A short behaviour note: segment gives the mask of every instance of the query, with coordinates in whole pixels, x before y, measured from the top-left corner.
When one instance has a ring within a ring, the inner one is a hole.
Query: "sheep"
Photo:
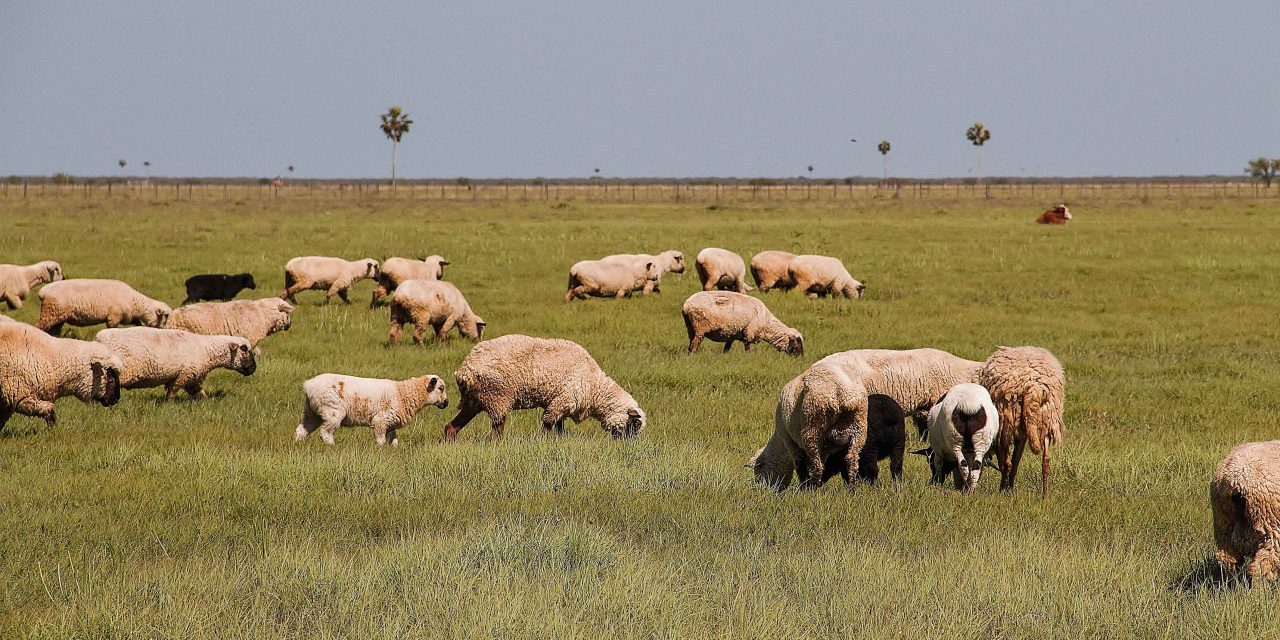
[[[845,477],[857,477],[862,460],[860,456],[868,437],[869,395],[884,394],[897,403],[904,413],[913,413],[932,406],[949,389],[958,383],[974,381],[984,363],[963,359],[938,349],[919,349],[903,351],[868,349],[842,352],[823,358],[782,388],[775,413],[775,429],[769,441],[751,462],[757,481],[779,489],[785,488],[798,472],[801,488],[813,488],[822,484],[828,457],[835,452],[845,452]]]
[[[928,421],[928,460],[932,473],[931,484],[941,484],[948,473],[952,473],[955,489],[971,494],[976,487],[989,450],[995,442],[1000,429],[998,412],[987,389],[977,383],[961,383],[951,388],[930,411]]]
[[[304,405],[302,418],[294,433],[295,441],[302,441],[318,428],[323,441],[329,445],[335,444],[334,434],[339,426],[368,426],[373,428],[376,443],[380,446],[389,442],[394,446],[398,446],[397,430],[408,425],[420,410],[430,403],[443,410],[449,405],[444,381],[434,374],[400,380],[364,378],[330,373],[316,376],[303,383]]]
[[[658,274],[655,263],[651,261],[645,263],[642,271],[629,264],[604,262],[600,260],[586,260],[575,263],[570,270],[565,302],[569,303],[575,299],[584,299],[588,297],[606,297],[621,298],[637,291],[651,290],[651,281],[656,280]]]
[[[778,350],[794,356],[803,355],[803,340],[800,332],[784,324],[771,313],[763,302],[747,295],[733,292],[719,292],[701,291],[693,294],[684,302],[682,310],[689,339],[688,353],[696,352],[705,336],[715,342],[725,342],[724,352],[728,352],[735,340],[742,341],[744,350],[748,350],[751,344],[762,341],[772,345]]]
[[[513,410],[541,408],[543,433],[563,434],[565,418],[572,419],[577,424],[588,418],[597,420],[613,438],[634,438],[644,429],[647,417],[630,394],[602,371],[597,363],[583,347],[569,340],[537,338],[515,333],[478,343],[464,359],[455,373],[461,399],[459,412],[444,428],[445,442],[456,440],[457,434],[481,411],[486,412],[492,421],[491,438],[502,438],[507,413]]]
[[[103,345],[93,342],[52,337],[33,326],[18,322],[0,323],[0,429],[5,425],[13,413],[43,418],[49,428],[56,425],[54,401],[60,397],[73,396],[85,402],[96,402],[107,408],[119,401],[119,382],[123,363]]]
[[[832,257],[813,255],[798,255],[788,264],[788,277],[794,287],[804,293],[810,298],[824,297],[838,294],[850,299],[863,297],[865,286],[851,276],[840,260]]]
[[[256,371],[256,362],[248,340],[233,336],[206,336],[181,330],[143,327],[117,329],[105,329],[97,334],[94,341],[104,345],[123,362],[120,384],[123,389],[135,389],[165,386],[167,400],[172,400],[180,389],[185,391],[194,399],[205,399],[207,395],[202,387],[204,380],[214,369],[223,368],[248,376]]]
[[[858,456],[859,462],[856,472],[856,480],[873,484],[879,476],[879,460],[890,459],[891,478],[896,482],[901,481],[905,456],[906,438],[905,416],[901,406],[890,397],[882,394],[870,394],[868,398],[868,435]],[[855,480],[850,476],[847,463],[848,447],[837,449],[826,457],[822,484],[839,473],[848,485]],[[754,466],[754,459],[747,466]]]
[[[304,290],[326,290],[325,303],[327,304],[336,295],[345,303],[350,304],[347,294],[350,288],[360,280],[377,277],[379,270],[378,260],[367,258],[351,261],[333,257],[310,256],[306,257],[295,257],[287,262],[285,268],[285,290],[279,297],[297,305],[295,295]]]
[[[15,320],[14,319],[4,315],[0,314],[0,323],[11,322],[19,322]]]
[[[1251,581],[1274,582],[1280,577],[1280,498],[1280,440],[1240,444],[1232,449],[1216,467],[1210,485],[1210,499],[1213,517],[1214,537],[1217,550],[1215,556],[1223,570],[1234,576],[1244,567]]]
[[[247,272],[233,275],[223,274],[205,274],[192,276],[185,281],[186,298],[180,305],[185,305],[206,300],[213,301],[228,301],[233,299],[244,289],[256,290],[256,283],[252,275]]]
[[[705,248],[696,256],[695,265],[704,291],[709,291],[715,289],[734,291],[740,293],[753,290],[745,281],[746,266],[741,257],[735,253],[720,248]]]
[[[789,252],[768,250],[758,253],[750,260],[750,270],[757,289],[762,292],[774,289],[788,290],[794,287],[795,283],[791,278],[789,271],[790,262],[798,256]]]
[[[1001,478],[1001,490],[1012,491],[1024,445],[1030,444],[1032,452],[1042,456],[1042,497],[1047,496],[1050,465],[1050,447],[1062,443],[1065,384],[1065,374],[1059,361],[1048,351],[1038,347],[1025,346],[1021,347],[1001,347],[986,360],[977,381],[988,390],[999,413],[1000,431],[995,445]]]
[[[623,264],[628,264],[639,271],[645,271],[647,263],[653,262],[656,272],[656,278],[647,280],[643,295],[660,292],[661,279],[668,273],[684,274],[685,270],[685,265],[683,253],[677,250],[668,250],[656,255],[644,254],[619,254],[605,257],[600,261]]]
[[[225,335],[236,336],[246,339],[255,352],[259,354],[258,343],[267,336],[290,329],[294,306],[278,297],[271,297],[252,300],[238,300],[226,302],[205,302],[182,307],[174,311],[165,326],[171,329],[179,329],[202,335]]]
[[[392,297],[390,316],[389,344],[396,345],[404,324],[412,323],[416,325],[414,333],[414,344],[422,344],[427,326],[433,327],[436,341],[443,341],[455,325],[463,336],[474,341],[481,340],[487,323],[475,313],[456,286],[446,281],[426,280],[409,280],[401,284]]]
[[[32,288],[38,285],[63,280],[62,267],[55,261],[43,261],[29,265],[0,264],[0,294],[10,310],[22,308],[24,300]]]
[[[38,292],[41,303],[40,317],[37,326],[55,336],[59,334],[64,324],[81,327],[105,323],[109,329],[125,324],[158,327],[164,326],[172,311],[169,305],[141,294],[125,283],[117,280],[97,279],[70,279],[48,284]]]
[[[378,285],[373,291],[370,304],[370,309],[375,308],[382,299],[394,293],[401,283],[411,280],[442,280],[445,266],[451,264],[439,255],[432,255],[425,258],[413,259],[398,257],[391,257],[384,260],[376,277]]]

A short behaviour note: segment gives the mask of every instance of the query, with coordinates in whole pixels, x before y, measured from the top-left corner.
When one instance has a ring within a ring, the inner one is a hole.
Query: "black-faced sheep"
[[[256,362],[249,342],[244,338],[226,335],[220,336],[206,336],[180,330],[142,327],[107,329],[96,334],[95,341],[107,347],[122,363],[120,385],[124,390],[165,386],[167,400],[172,400],[179,390],[185,390],[194,400],[208,397],[202,387],[204,380],[214,369],[225,368],[249,377],[256,371]]]
[[[789,290],[795,286],[795,282],[791,279],[789,269],[791,261],[798,256],[789,252],[769,250],[758,253],[750,260],[750,270],[757,289],[762,292],[774,289]]]
[[[244,289],[256,290],[256,283],[251,273],[241,273],[236,275],[220,274],[205,274],[192,276],[185,281],[186,299],[180,304],[185,305],[202,301],[228,301],[233,299]]]
[[[969,493],[975,489],[989,449],[995,444],[1000,429],[998,412],[987,389],[976,383],[963,383],[951,388],[929,413],[928,437],[929,448],[927,456],[932,473],[931,483],[941,484],[948,473],[952,475],[956,489]]]
[[[13,413],[43,418],[50,428],[56,424],[54,401],[61,397],[73,396],[85,402],[95,402],[107,407],[114,405],[119,400],[121,360],[99,343],[51,337],[33,326],[18,322],[0,323],[0,429],[5,425]]]
[[[61,266],[55,261],[43,261],[29,265],[0,264],[0,295],[10,309],[17,309],[23,307],[23,302],[32,288],[41,284],[59,281],[63,279],[63,272]]]
[[[1275,582],[1280,576],[1280,440],[1240,444],[1233,448],[1216,467],[1210,485],[1210,497],[1218,561],[1226,572],[1234,574],[1245,568],[1250,579],[1255,582]]]
[[[606,297],[621,298],[634,292],[651,290],[652,283],[658,276],[654,262],[646,262],[642,270],[630,264],[588,259],[574,264],[570,270],[565,302],[569,303],[575,299],[585,299],[589,297]]]
[[[110,328],[125,325],[137,325],[155,327],[163,326],[173,310],[166,303],[147,297],[121,281],[101,279],[70,279],[48,284],[40,290],[41,310],[37,326],[53,335],[59,335],[64,324],[81,327],[104,323]]]
[[[695,265],[704,291],[717,289],[743,293],[754,289],[745,283],[746,266],[741,257],[737,254],[724,249],[716,248],[705,248],[696,256]]]
[[[308,290],[326,290],[325,302],[327,303],[336,295],[345,303],[349,304],[348,291],[357,282],[364,279],[376,278],[378,273],[378,261],[369,258],[352,261],[333,257],[310,256],[293,258],[285,265],[285,289],[280,297],[296,305],[295,294]]]
[[[433,327],[436,341],[443,341],[455,326],[463,336],[472,340],[481,340],[486,322],[474,312],[457,287],[447,281],[427,280],[410,280],[402,283],[393,295],[391,305],[389,343],[396,345],[404,324],[415,324],[414,339],[415,344],[422,344],[428,326]]]
[[[668,250],[656,255],[644,254],[618,254],[605,257],[600,261],[632,265],[631,266],[638,271],[647,271],[647,263],[653,263],[656,273],[654,277],[647,280],[643,293],[647,295],[653,293],[660,292],[661,280],[668,273],[684,274],[685,270],[685,265],[683,253],[677,250]]]
[[[683,304],[682,311],[690,343],[688,348],[690,353],[696,352],[704,337],[716,342],[725,342],[724,351],[728,352],[735,340],[742,342],[744,350],[748,350],[752,343],[765,342],[786,353],[799,356],[803,354],[803,340],[799,331],[789,327],[776,318],[760,300],[740,293],[703,291],[692,294]]]
[[[1000,430],[996,446],[996,454],[1001,475],[1001,489],[1012,491],[1024,445],[1030,445],[1032,452],[1042,456],[1042,496],[1047,495],[1050,465],[1050,447],[1060,444],[1063,440],[1064,422],[1065,373],[1059,361],[1047,350],[1037,347],[1001,347],[987,359],[976,381],[988,390],[999,413]]]
[[[788,266],[788,279],[793,283],[793,287],[804,293],[810,298],[842,295],[846,298],[861,298],[865,290],[865,285],[853,278],[840,260],[832,257],[813,255],[800,255],[791,260]]]
[[[339,426],[368,426],[373,428],[376,443],[398,445],[397,430],[407,425],[421,409],[430,404],[442,409],[449,406],[444,382],[438,376],[428,375],[402,380],[374,379],[335,374],[323,374],[309,379],[303,384],[304,404],[302,420],[295,430],[295,441],[301,441],[318,428],[325,444],[333,445],[335,432]]]
[[[451,264],[439,255],[432,255],[425,258],[413,259],[398,257],[391,257],[384,260],[376,277],[378,285],[373,291],[370,304],[371,309],[377,306],[382,299],[394,293],[402,283],[411,280],[442,280],[444,272],[444,266]]]
[[[267,336],[290,328],[294,306],[280,298],[270,297],[253,300],[238,300],[226,302],[213,302],[199,303],[178,308],[173,313],[166,324],[166,328],[183,330],[203,335],[227,335],[245,338],[256,352],[258,343]]]

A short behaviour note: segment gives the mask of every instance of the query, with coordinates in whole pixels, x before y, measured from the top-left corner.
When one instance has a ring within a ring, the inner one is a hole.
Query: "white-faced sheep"
[[[716,289],[731,291],[742,293],[754,289],[745,283],[746,266],[742,258],[737,254],[724,249],[716,248],[705,248],[696,255],[695,266],[704,291]]]
[[[295,441],[301,441],[318,428],[325,444],[333,445],[335,432],[339,426],[372,426],[377,445],[387,444],[398,445],[397,430],[408,425],[420,410],[431,403],[442,409],[449,406],[444,381],[436,375],[427,375],[404,380],[374,379],[335,374],[322,374],[308,380],[303,384],[304,404],[302,419],[295,431]]]
[[[370,308],[375,308],[383,298],[394,293],[401,284],[410,280],[442,280],[444,271],[444,267],[451,264],[439,255],[432,255],[425,258],[417,259],[398,257],[391,257],[384,260],[379,269],[376,279],[378,285],[372,293]]]
[[[638,271],[647,271],[647,263],[653,263],[656,272],[655,277],[649,278],[643,291],[645,295],[656,292],[660,292],[661,280],[668,273],[684,274],[685,270],[685,263],[683,253],[677,250],[668,250],[656,255],[644,254],[620,254],[608,256],[602,259],[602,262],[628,264]]]
[[[122,361],[120,385],[124,390],[165,386],[167,400],[172,400],[180,389],[186,391],[194,400],[208,397],[202,387],[205,378],[216,368],[228,369],[246,376],[252,375],[256,369],[256,362],[249,342],[243,338],[229,335],[207,336],[180,330],[142,327],[119,329],[106,329],[96,334],[95,341],[104,345]]]
[[[724,351],[728,352],[735,340],[743,343],[744,350],[749,350],[750,345],[756,342],[766,342],[780,351],[797,356],[803,354],[803,340],[800,332],[784,324],[773,315],[762,301],[744,294],[719,291],[704,291],[694,293],[684,302],[682,310],[685,324],[690,342],[688,348],[690,353],[697,351],[704,337],[716,342],[725,342]]]
[[[865,285],[853,278],[840,260],[832,257],[813,255],[801,255],[796,257],[788,264],[788,277],[794,288],[804,293],[810,298],[825,297],[829,295],[842,295],[846,298],[861,298],[865,290]]]
[[[795,286],[795,282],[791,278],[789,270],[791,261],[798,256],[791,253],[782,251],[768,250],[756,254],[750,261],[750,270],[757,289],[763,292],[773,289],[789,290]]]
[[[98,343],[52,337],[33,326],[18,322],[0,323],[0,429],[14,413],[43,418],[50,428],[56,424],[54,401],[60,397],[73,396],[85,402],[96,402],[109,408],[119,400],[119,381],[123,363],[104,346]]]
[[[995,443],[1000,428],[998,412],[987,389],[976,383],[964,383],[954,386],[930,411],[928,421],[928,437],[929,449],[925,450],[932,473],[931,483],[942,484],[947,474],[952,474],[955,488],[969,494],[975,489],[988,452]]]
[[[651,287],[651,282],[657,278],[657,271],[654,262],[646,262],[642,270],[626,263],[612,263],[599,260],[587,260],[575,263],[570,270],[565,302],[569,303],[575,299],[584,299],[588,297],[606,297],[621,298],[637,291],[644,291]]]
[[[63,272],[59,263],[52,261],[44,261],[29,265],[0,264],[0,295],[11,310],[23,307],[23,302],[32,288],[41,284],[59,281],[63,279]]]
[[[486,412],[492,421],[491,436],[496,439],[502,436],[507,415],[512,410],[542,408],[542,427],[546,433],[563,433],[565,419],[572,419],[575,424],[589,418],[599,421],[605,431],[615,438],[633,438],[646,426],[645,414],[628,392],[603,372],[597,363],[583,347],[571,341],[559,339],[545,339],[513,334],[482,342],[473,347],[455,373],[461,399],[459,413],[445,427],[445,441],[451,441],[480,412]]]
[[[183,330],[203,335],[227,335],[245,338],[254,350],[262,339],[270,335],[290,328],[294,306],[279,298],[272,297],[253,300],[239,300],[227,302],[211,302],[194,304],[176,309],[166,323],[167,328]]]
[[[358,281],[377,277],[379,264],[377,260],[367,258],[353,261],[333,257],[310,256],[293,258],[285,264],[285,289],[280,297],[296,305],[295,294],[308,290],[326,290],[326,304],[336,295],[344,302],[349,304],[348,291]]]
[[[1216,467],[1210,485],[1210,496],[1218,561],[1226,572],[1235,574],[1244,568],[1252,582],[1275,582],[1280,576],[1280,440],[1240,444],[1233,448]]]
[[[409,280],[401,284],[392,297],[390,316],[390,326],[389,343],[396,345],[404,324],[415,324],[414,343],[422,345],[427,326],[433,327],[436,341],[443,341],[455,326],[463,336],[472,340],[481,340],[486,325],[485,321],[475,313],[456,286],[446,281],[428,280]]]
[[[164,325],[172,311],[168,304],[145,296],[122,281],[105,279],[70,279],[48,284],[40,290],[41,310],[37,326],[53,335],[59,335],[64,324],[81,327],[104,323],[110,328],[125,325],[160,327]]]
[[[1047,495],[1050,465],[1050,447],[1062,443],[1064,427],[1063,419],[1065,388],[1065,374],[1061,364],[1049,351],[1039,347],[1023,346],[1019,347],[1001,347],[987,359],[976,382],[982,384],[989,392],[999,412],[1000,432],[997,439],[996,454],[1001,475],[1001,489],[1012,491],[1024,445],[1030,445],[1032,452],[1042,456],[1042,496]]]

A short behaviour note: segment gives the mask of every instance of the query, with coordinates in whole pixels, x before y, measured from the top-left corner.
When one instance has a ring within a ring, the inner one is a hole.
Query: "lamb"
[[[688,348],[690,353],[696,352],[705,336],[715,342],[725,342],[724,351],[728,352],[735,340],[742,341],[744,350],[748,350],[751,344],[763,341],[788,354],[798,356],[803,354],[803,340],[800,332],[784,324],[771,313],[763,302],[748,295],[732,292],[717,292],[703,291],[692,294],[683,304],[683,316],[690,342]]]
[[[398,445],[397,431],[408,424],[422,408],[430,404],[442,409],[447,408],[448,400],[444,381],[437,376],[429,374],[404,380],[376,379],[334,374],[321,374],[303,383],[304,403],[302,419],[294,432],[295,441],[301,441],[318,428],[323,441],[329,445],[335,444],[334,434],[339,426],[368,426],[373,428],[376,443],[381,446],[389,442],[394,446]]]
[[[1065,384],[1065,374],[1059,361],[1048,351],[1038,347],[1025,346],[1021,347],[1001,347],[987,359],[977,381],[988,390],[999,413],[1000,430],[995,447],[1001,476],[1001,490],[1012,491],[1024,445],[1029,444],[1033,452],[1042,456],[1042,497],[1047,496],[1050,465],[1050,447],[1062,443]]]
[[[741,293],[754,289],[745,283],[746,266],[741,257],[735,253],[720,248],[705,248],[696,256],[695,265],[704,291],[715,289],[733,291]]]
[[[293,304],[297,304],[295,296],[299,292],[309,290],[326,290],[326,305],[336,294],[344,303],[351,304],[347,294],[350,288],[360,280],[377,277],[379,261],[368,258],[352,261],[332,257],[310,256],[294,258],[288,261],[285,267],[285,291],[279,296]]]
[[[1233,448],[1216,467],[1210,485],[1210,497],[1218,562],[1225,571],[1234,576],[1244,567],[1251,581],[1272,583],[1280,577],[1280,444],[1280,440],[1240,444]]]
[[[185,305],[206,300],[215,301],[228,301],[233,299],[244,289],[256,290],[256,283],[252,275],[247,272],[234,275],[222,274],[205,274],[193,276],[185,281],[186,299],[180,304]]]
[[[33,326],[18,322],[0,323],[0,429],[5,425],[13,413],[43,418],[50,428],[56,424],[54,401],[60,397],[73,396],[85,402],[96,402],[105,407],[113,406],[119,399],[119,383],[122,361],[99,343],[51,337]]]
[[[443,278],[443,267],[451,264],[438,255],[432,255],[425,258],[413,259],[398,257],[387,258],[382,264],[376,277],[378,285],[373,292],[370,304],[371,309],[375,308],[382,299],[394,293],[399,285],[410,280],[439,280]]]
[[[249,377],[256,371],[256,362],[247,339],[233,336],[206,336],[180,330],[143,327],[107,329],[98,333],[94,341],[105,346],[124,363],[119,384],[123,389],[135,389],[165,386],[167,400],[172,400],[180,389],[184,390],[194,399],[205,399],[207,395],[202,387],[204,380],[215,369],[223,367]]]
[[[575,299],[584,299],[588,297],[606,297],[621,298],[637,291],[651,290],[652,286],[650,282],[657,279],[658,275],[654,262],[646,262],[642,271],[628,264],[606,262],[601,260],[578,261],[571,267],[568,282],[568,289],[564,299],[567,304]]]
[[[110,329],[124,324],[163,327],[173,310],[166,303],[147,297],[121,281],[102,279],[70,279],[48,284],[40,290],[41,310],[37,326],[55,336],[59,334],[64,324],[81,327],[105,323]]]
[[[565,418],[572,419],[577,424],[588,418],[597,420],[613,438],[635,438],[646,426],[646,416],[631,395],[605,373],[585,349],[570,340],[548,339],[512,334],[478,343],[465,358],[455,373],[461,399],[459,413],[445,426],[444,437],[446,442],[455,440],[458,433],[481,411],[486,412],[492,421],[491,437],[497,439],[502,437],[507,414],[513,410],[543,408],[542,423],[545,433],[563,434]]]
[[[389,344],[396,345],[404,324],[415,323],[414,344],[422,344],[427,326],[433,327],[436,341],[443,341],[455,326],[463,336],[474,341],[481,340],[487,323],[475,313],[456,286],[446,281],[428,280],[410,280],[401,284],[392,297],[390,316]]]
[[[600,261],[630,265],[638,271],[645,271],[647,263],[652,262],[656,271],[656,278],[647,280],[643,294],[647,294],[660,292],[661,279],[668,273],[684,274],[685,270],[685,265],[683,253],[677,250],[668,250],[656,255],[644,254],[619,254],[605,257]]]
[[[42,261],[34,264],[24,266],[9,264],[0,264],[0,294],[10,310],[21,308],[26,297],[32,288],[41,284],[59,281],[63,279],[63,272],[59,263],[52,261]]]
[[[294,306],[276,296],[252,300],[238,300],[227,302],[205,302],[182,307],[174,311],[165,326],[170,329],[179,329],[198,334],[211,336],[222,335],[236,336],[246,339],[251,347],[258,353],[258,343],[267,336],[290,329]]]
[[[810,298],[824,297],[838,294],[850,299],[862,297],[866,287],[860,282],[853,278],[840,260],[832,257],[813,255],[801,255],[795,257],[788,266],[788,276],[794,287],[804,293]]]
[[[773,289],[789,290],[795,286],[795,282],[791,278],[789,270],[791,261],[798,256],[789,252],[769,250],[758,253],[750,260],[750,270],[757,289],[763,292]]]
[[[928,460],[932,473],[931,484],[941,484],[948,473],[952,473],[955,489],[971,494],[976,487],[989,450],[995,442],[1000,429],[998,412],[987,389],[976,383],[961,383],[951,388],[939,403],[935,404],[928,415]]]

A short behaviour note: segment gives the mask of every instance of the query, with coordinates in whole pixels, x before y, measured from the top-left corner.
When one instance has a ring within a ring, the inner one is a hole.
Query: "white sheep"
[[[829,295],[842,295],[846,298],[861,298],[865,290],[865,285],[853,278],[840,260],[832,257],[813,255],[801,255],[796,257],[788,264],[788,276],[794,287],[805,294],[810,298],[825,297]]]
[[[42,261],[29,265],[0,264],[0,295],[6,303],[10,309],[19,309],[32,288],[41,284],[54,282],[63,280],[63,272],[61,266],[56,261]]]
[[[414,344],[422,344],[428,326],[433,327],[436,341],[443,341],[455,326],[464,337],[474,340],[481,340],[487,323],[472,310],[469,304],[455,285],[446,281],[426,280],[410,280],[402,283],[393,295],[391,305],[389,343],[396,345],[404,324],[415,324]]]
[[[742,258],[737,254],[724,249],[716,248],[705,248],[696,256],[695,265],[704,291],[709,291],[715,289],[733,291],[741,293],[754,289],[745,283],[746,266]]]
[[[104,346],[98,343],[52,337],[33,326],[18,322],[0,323],[0,429],[14,413],[43,418],[50,428],[56,424],[54,401],[61,397],[73,396],[85,402],[96,402],[108,408],[119,400],[119,381],[123,363]]]
[[[445,266],[451,264],[439,255],[432,255],[425,258],[415,259],[396,257],[390,257],[383,261],[376,277],[378,285],[374,290],[371,298],[370,309],[376,307],[383,298],[392,294],[404,282],[411,280],[442,280]]]
[[[40,289],[41,311],[37,326],[53,335],[59,335],[64,324],[81,327],[105,323],[110,329],[122,325],[138,325],[154,327],[163,327],[172,311],[168,304],[145,296],[122,281],[107,279],[68,279],[49,284]]]
[[[690,353],[697,351],[704,337],[716,342],[725,342],[724,351],[728,352],[735,340],[742,342],[744,350],[748,350],[752,343],[763,341],[788,354],[803,355],[803,339],[800,332],[784,324],[773,315],[762,301],[744,294],[721,291],[701,291],[693,294],[683,303],[682,311],[690,342],[688,349]]]
[[[986,388],[976,383],[961,383],[951,388],[930,411],[928,421],[928,459],[932,472],[932,483],[941,484],[948,473],[952,474],[956,489],[969,493],[975,489],[988,452],[995,443],[1000,428],[998,412]]]
[[[1228,573],[1236,574],[1244,564],[1251,580],[1259,582],[1275,582],[1280,576],[1280,440],[1240,444],[1233,448],[1216,467],[1210,485],[1210,492],[1217,560]]]
[[[166,324],[166,328],[183,330],[203,335],[227,335],[245,338],[256,352],[258,343],[267,336],[290,329],[294,306],[278,297],[271,297],[252,300],[239,300],[224,302],[204,302],[181,307],[175,310]]]
[[[565,418],[579,423],[588,418],[596,419],[613,438],[633,438],[646,426],[646,415],[627,391],[603,372],[597,363],[583,347],[568,340],[548,339],[512,334],[478,343],[464,359],[455,373],[461,399],[459,412],[445,427],[445,441],[451,441],[480,412],[487,412],[492,422],[491,437],[496,439],[502,436],[507,415],[512,410],[542,408],[542,428],[547,433],[563,433]]]
[[[326,290],[326,304],[336,295],[344,302],[349,304],[348,291],[357,282],[364,279],[377,278],[379,261],[368,258],[352,261],[334,257],[310,256],[306,257],[295,257],[287,262],[285,268],[285,290],[279,297],[297,305],[295,294],[308,290]]]
[[[646,262],[642,271],[631,264],[593,260],[586,260],[575,263],[570,270],[565,302],[569,303],[575,299],[584,299],[588,297],[606,297],[621,298],[637,291],[651,290],[653,281],[659,276],[654,262]]]
[[[795,287],[795,282],[790,279],[789,269],[791,261],[797,258],[796,254],[783,251],[770,250],[757,253],[750,261],[750,270],[757,289],[763,292],[773,289],[781,289],[785,290]]]
[[[229,335],[207,336],[180,330],[142,327],[107,329],[98,333],[94,340],[104,345],[122,361],[120,385],[124,390],[165,386],[167,400],[172,400],[180,389],[186,391],[193,399],[205,399],[207,395],[202,387],[204,380],[214,369],[225,368],[247,376],[252,375],[256,369],[256,362],[249,343],[246,339]]]
[[[1064,438],[1065,372],[1059,361],[1048,351],[1040,347],[1023,346],[1019,347],[1000,347],[985,361],[978,380],[989,392],[1000,413],[1001,430],[995,448],[1001,476],[1001,490],[1013,490],[1020,459],[1025,445],[1029,445],[1032,452],[1042,456],[1042,497],[1047,496],[1050,471],[1051,447],[1061,444]]]
[[[638,271],[647,271],[647,263],[653,263],[656,271],[656,277],[647,280],[643,292],[646,296],[651,293],[660,292],[661,280],[667,273],[683,274],[685,270],[685,265],[683,253],[677,250],[668,250],[656,255],[644,254],[618,254],[605,257],[600,261],[624,264],[628,264]]]
[[[370,426],[374,431],[376,443],[398,445],[397,430],[408,425],[420,410],[431,403],[442,409],[449,406],[444,382],[437,375],[426,375],[405,380],[375,379],[336,374],[322,374],[309,379],[303,384],[304,404],[302,419],[295,431],[295,441],[301,441],[318,428],[325,444],[333,445],[335,432],[339,426]]]

